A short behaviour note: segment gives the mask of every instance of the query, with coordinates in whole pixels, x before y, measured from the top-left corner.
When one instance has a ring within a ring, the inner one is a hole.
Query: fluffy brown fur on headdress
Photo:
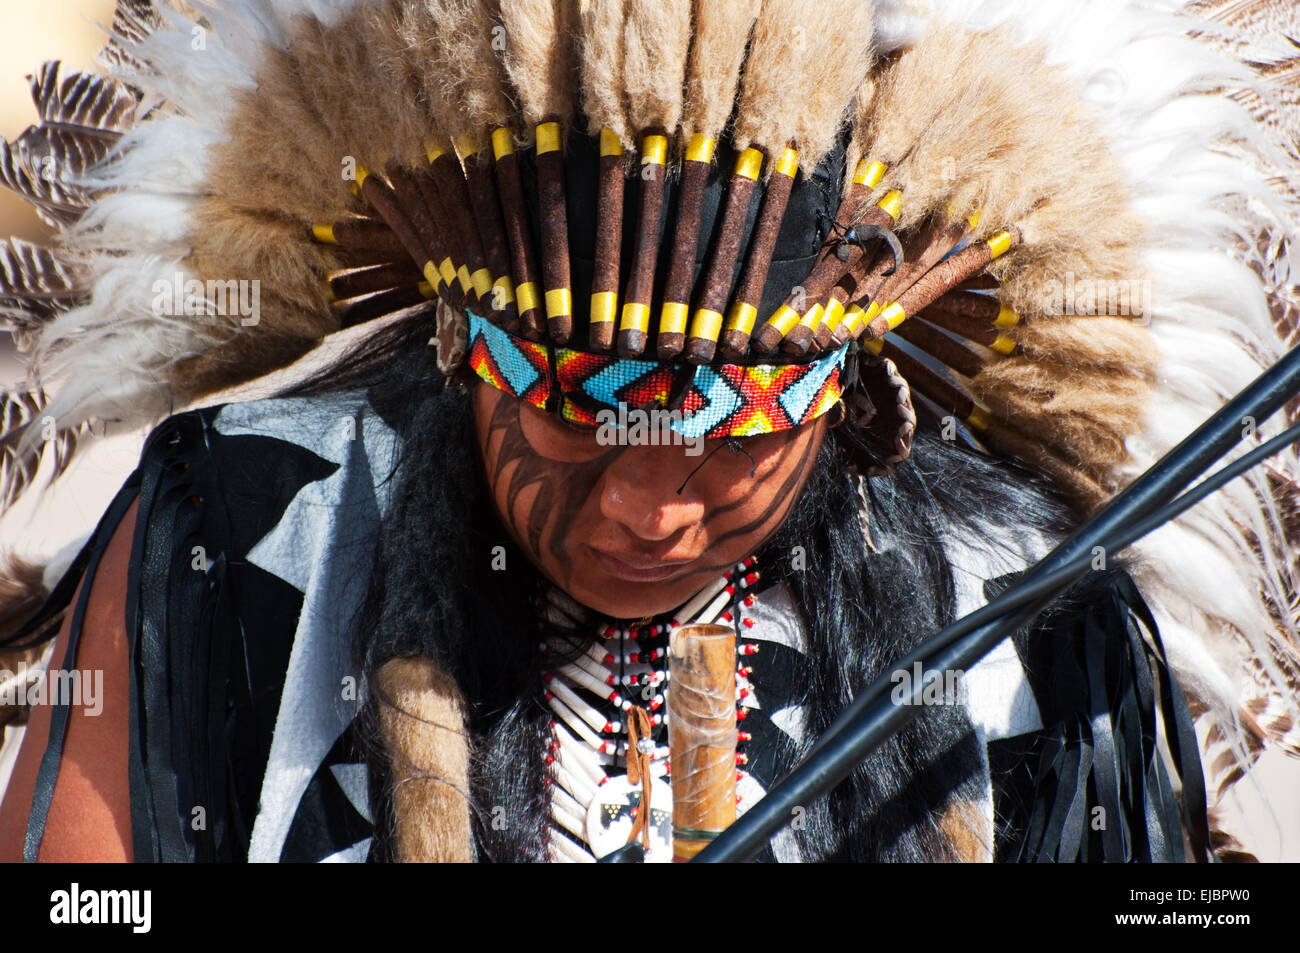
[[[1074,274],[1107,288],[1140,279],[1138,253],[1144,226],[1127,210],[1128,184],[1123,168],[1107,153],[1099,122],[1083,101],[1080,88],[1057,67],[1047,65],[1045,50],[1017,41],[1008,27],[972,35],[935,26],[882,70],[865,129],[863,155],[889,165],[873,199],[893,188],[902,191],[901,228],[914,228],[933,215],[961,218],[978,212],[977,238],[1014,224],[1021,229],[1022,245],[991,269],[1003,282],[997,297],[1021,316],[1021,323],[1005,333],[1019,345],[1017,355],[988,362],[971,383],[971,393],[994,413],[988,440],[1005,451],[1025,457],[1066,480],[1080,501],[1096,506],[1108,493],[1108,474],[1126,458],[1124,443],[1138,428],[1150,397],[1156,354],[1147,329],[1130,319],[1061,314],[1058,289]],[[1075,132],[1063,138],[1062,123]]]
[[[732,111],[742,64],[759,7],[759,0],[695,0],[693,38],[688,69],[682,131],[686,138],[698,134],[715,137],[722,131]]]
[[[577,93],[577,68],[571,40],[580,23],[577,0],[503,0],[500,13],[504,29],[505,67],[518,96],[526,125],[532,127],[545,121],[569,119],[573,114]]]
[[[624,66],[624,24],[627,13],[625,0],[589,0],[582,9],[581,61],[582,105],[588,120],[588,133],[595,135],[608,128],[617,135],[627,151],[635,148],[635,130],[630,129],[621,89]]]
[[[746,148],[752,143],[770,152],[793,142],[804,167],[813,168],[828,151],[871,62],[873,5],[865,0],[763,0],[744,71],[735,127],[736,148]]]
[[[683,84],[691,35],[691,0],[628,0],[625,27],[625,55],[623,67],[623,87],[631,123],[640,129],[657,128],[675,134],[682,115]]]

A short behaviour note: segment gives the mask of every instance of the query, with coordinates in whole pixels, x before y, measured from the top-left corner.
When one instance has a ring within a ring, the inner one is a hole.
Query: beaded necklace
[[[758,644],[741,640],[754,623],[745,612],[756,602],[752,590],[761,575],[755,559],[749,556],[673,612],[632,623],[601,620],[556,587],[548,584],[540,615],[546,703],[552,712],[550,749],[546,754],[551,792],[550,856],[554,862],[590,862],[627,844],[640,810],[643,786],[628,778],[629,722],[637,719],[636,708],[644,709],[649,731],[637,732],[635,757],[646,766],[651,779],[648,862],[671,861],[672,798],[665,695],[668,687],[668,645],[670,632],[679,625],[720,622],[737,628],[737,720],[743,722],[747,708],[755,704],[746,657],[758,652]],[[737,752],[737,808],[740,813],[763,791],[745,772],[747,732],[739,730]]]

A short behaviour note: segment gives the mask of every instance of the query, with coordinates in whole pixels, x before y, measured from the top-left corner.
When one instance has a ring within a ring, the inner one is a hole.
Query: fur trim
[[[573,115],[577,90],[575,60],[570,42],[579,22],[576,0],[507,0],[502,4],[501,17],[505,32],[505,66],[510,79],[518,93],[526,124],[530,129],[542,122],[555,119],[567,120]]]
[[[732,111],[741,68],[759,7],[759,0],[694,0],[694,35],[687,78],[683,133],[687,137],[698,134],[714,137],[720,134]]]
[[[588,132],[594,136],[607,127],[618,136],[626,151],[636,149],[635,130],[630,127],[620,89],[624,66],[623,36],[626,7],[624,0],[591,0],[582,10],[581,60],[583,109],[588,119]]]
[[[630,121],[636,131],[657,127],[670,133],[676,132],[681,119],[683,90],[691,32],[691,0],[628,0],[624,36],[623,90]]]
[[[763,0],[744,71],[735,127],[737,149],[754,143],[770,153],[792,141],[799,152],[802,167],[811,171],[829,150],[871,62],[872,36],[872,4],[864,0]],[[832,29],[813,27],[830,22]]]
[[[389,661],[376,672],[376,694],[391,779],[394,827],[392,845],[394,859],[400,862],[467,862],[474,859],[469,807],[469,748],[465,733],[464,704],[454,680],[425,658],[405,658]]]

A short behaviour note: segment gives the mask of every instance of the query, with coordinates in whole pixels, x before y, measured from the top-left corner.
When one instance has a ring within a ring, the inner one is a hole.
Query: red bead
[[[738,753],[736,756],[736,761],[737,765],[744,765],[748,763],[748,758],[746,754],[742,753]]]
[[[738,721],[744,721],[747,717],[747,709],[743,708],[738,708],[736,716]]]
[[[747,742],[752,740],[752,734],[745,731],[738,731],[738,742]]]
[[[743,624],[748,628],[752,628],[754,625],[754,620],[746,617],[742,619]]]
[[[729,610],[722,614],[721,618],[729,623],[733,620]]]

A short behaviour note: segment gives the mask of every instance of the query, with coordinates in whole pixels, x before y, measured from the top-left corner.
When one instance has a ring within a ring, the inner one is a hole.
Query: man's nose
[[[638,538],[657,541],[667,539],[684,528],[701,522],[705,511],[703,498],[692,487],[687,478],[699,462],[699,458],[685,455],[684,448],[675,446],[657,447],[625,447],[603,474],[600,501],[602,515],[622,525]],[[685,487],[680,495],[676,492],[684,483]]]

